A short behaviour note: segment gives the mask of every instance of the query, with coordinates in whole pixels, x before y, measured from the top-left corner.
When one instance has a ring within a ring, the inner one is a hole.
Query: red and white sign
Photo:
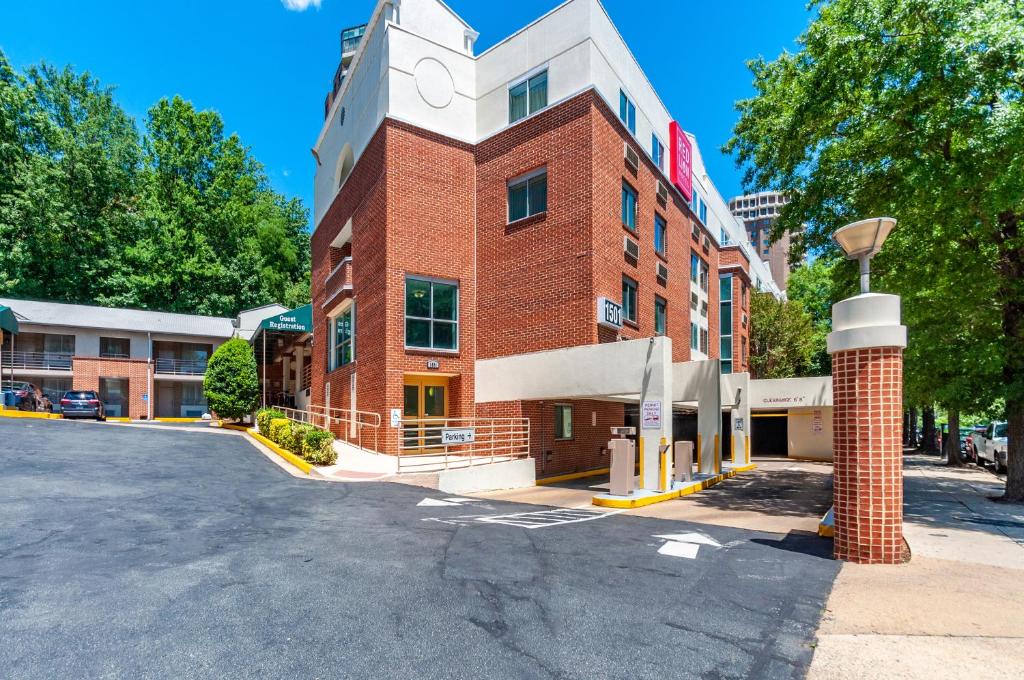
[[[692,146],[688,137],[679,124],[674,121],[670,123],[670,146],[671,150],[670,169],[670,178],[673,184],[680,190],[687,201],[692,200]]]

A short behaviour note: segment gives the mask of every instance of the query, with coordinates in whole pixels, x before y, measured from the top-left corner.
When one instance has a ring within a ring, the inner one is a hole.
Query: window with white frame
[[[656,213],[654,221],[654,246],[656,252],[664,256],[667,252],[667,225],[665,219]]]
[[[546,167],[512,179],[508,184],[508,222],[513,222],[546,212],[548,187]]]
[[[329,364],[331,371],[355,361],[355,304],[353,303],[339,314],[331,319],[330,334],[330,351]]]
[[[544,70],[518,82],[509,88],[509,124],[513,123],[546,107],[548,102],[548,82],[547,71]]]
[[[698,350],[699,346],[699,328],[695,322],[691,322],[691,337],[690,342],[691,350]]]
[[[720,347],[721,373],[727,374],[732,372],[732,348],[733,322],[732,313],[733,277],[730,273],[720,277]]]
[[[637,321],[637,289],[638,285],[636,281],[628,277],[624,276],[622,280],[622,313],[623,319],[635,324]]]
[[[632,100],[626,95],[624,91],[620,89],[620,102],[619,117],[632,134],[636,135],[636,107]]]
[[[656,295],[654,307],[655,334],[659,336],[665,336],[667,327],[667,301]]]
[[[623,225],[632,231],[636,232],[637,192],[630,186],[623,181],[622,187],[621,200],[621,216]]]
[[[458,284],[453,282],[408,276],[405,283],[405,346],[411,348],[443,350],[458,350]]]
[[[656,134],[652,133],[652,158],[659,169],[663,171],[665,170],[665,149],[663,144]]]

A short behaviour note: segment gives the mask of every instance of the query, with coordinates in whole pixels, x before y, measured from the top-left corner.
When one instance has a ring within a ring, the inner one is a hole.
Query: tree
[[[841,225],[864,216],[891,215],[900,223],[874,264],[876,284],[903,296],[910,341],[906,358],[908,395],[962,409],[961,400],[991,404],[1005,398],[1009,435],[1009,471],[1004,499],[1024,502],[1024,238],[1021,233],[1024,188],[1024,4],[1008,0],[814,0],[818,15],[799,40],[799,52],[751,62],[756,96],[738,103],[740,117],[727,148],[745,168],[745,184],[786,192],[793,200],[783,207],[775,227],[779,234],[807,226],[801,242],[811,249],[834,250],[829,236]],[[854,282],[853,263],[842,262],[835,276]]]
[[[809,370],[811,375],[826,376],[831,374],[831,358],[827,351],[826,340],[831,328],[831,306],[839,299],[835,292],[836,287],[833,274],[838,260],[833,257],[818,257],[813,262],[800,265],[792,270],[788,279],[786,292],[789,299],[800,303],[811,316],[813,331],[813,350]]]
[[[248,342],[239,338],[233,338],[218,347],[209,360],[204,379],[204,390],[210,410],[223,418],[238,419],[253,412],[258,404],[259,396],[259,383],[256,360],[252,349]]]
[[[750,304],[750,368],[752,377],[760,379],[790,377],[807,375],[810,369],[814,348],[814,341],[811,317],[798,302],[776,299],[771,293],[752,290]]]

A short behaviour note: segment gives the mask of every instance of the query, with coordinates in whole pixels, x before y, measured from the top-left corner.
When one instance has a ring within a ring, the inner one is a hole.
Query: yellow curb
[[[112,422],[127,423],[131,423],[131,417],[106,417],[105,420]]]
[[[64,416],[57,414],[42,412],[23,411],[7,409],[2,409],[0,412],[0,416],[11,418],[47,419],[60,419]]]
[[[731,466],[731,470],[738,473],[741,472],[745,472],[753,470],[757,468],[757,465],[753,463],[741,466]]]
[[[642,507],[692,494],[706,489],[728,478],[736,476],[737,471],[730,471],[702,481],[697,484],[693,484],[682,489],[636,498],[615,499],[594,497],[591,502],[596,506],[620,509],[629,509]]]
[[[578,479],[610,473],[610,468],[605,467],[596,469],[580,472],[566,474],[548,477],[536,480],[536,485],[540,486]]]
[[[203,422],[203,418],[185,418],[163,417],[156,417],[151,420],[158,422],[177,423],[188,423]]]
[[[245,425],[241,425],[229,423],[225,423],[221,422],[220,427],[223,429],[227,429],[239,431],[243,432],[247,432],[251,429]]]
[[[308,475],[314,466],[304,460],[300,457],[282,448],[278,445],[255,431],[255,429],[250,428],[245,430],[248,434],[288,462]]]
[[[828,510],[819,522],[817,534],[821,537],[831,538],[834,537],[834,506]]]

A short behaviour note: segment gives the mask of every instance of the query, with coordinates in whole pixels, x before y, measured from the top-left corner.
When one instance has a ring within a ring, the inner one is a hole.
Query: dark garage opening
[[[751,456],[761,456],[788,457],[788,413],[773,414],[754,414],[751,419]]]

